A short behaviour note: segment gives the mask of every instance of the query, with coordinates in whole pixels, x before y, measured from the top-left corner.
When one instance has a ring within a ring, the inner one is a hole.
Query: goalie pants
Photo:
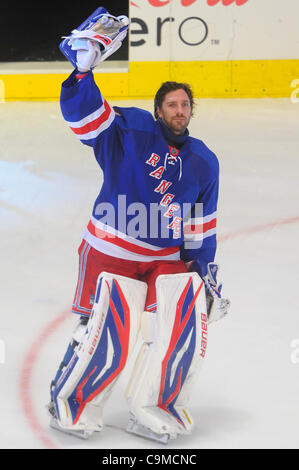
[[[159,275],[168,274],[184,273],[189,271],[183,261],[178,261],[160,260],[148,262],[140,262],[112,257],[100,252],[83,240],[78,250],[79,256],[79,269],[77,285],[72,309],[73,313],[89,316],[92,309],[98,276],[102,272],[106,272],[131,278],[145,282],[148,287],[145,310],[154,312],[156,309],[156,292],[155,283],[156,279]]]

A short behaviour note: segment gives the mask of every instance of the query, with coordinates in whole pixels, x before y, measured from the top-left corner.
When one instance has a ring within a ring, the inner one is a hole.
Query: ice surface
[[[219,245],[217,255],[226,294],[232,301],[230,317],[210,326],[207,358],[189,404],[197,426],[193,434],[168,444],[168,448],[298,448],[299,396],[299,355],[294,347],[299,347],[298,255],[299,217],[299,105],[288,99],[222,100],[205,99],[197,101],[196,113],[190,126],[191,134],[203,140],[219,156],[221,175],[218,221]],[[0,364],[0,448],[56,448],[143,449],[166,448],[162,445],[125,433],[128,411],[123,394],[132,365],[131,360],[105,408],[106,428],[88,441],[82,441],[49,428],[45,405],[48,401],[49,384],[63,356],[75,318],[69,313],[77,278],[77,250],[95,198],[100,187],[102,177],[91,150],[80,143],[63,122],[58,102],[46,103],[0,103],[0,225],[1,241],[0,300],[1,316],[0,339],[5,343],[5,362]],[[120,102],[122,106],[139,106],[152,111],[151,101]]]

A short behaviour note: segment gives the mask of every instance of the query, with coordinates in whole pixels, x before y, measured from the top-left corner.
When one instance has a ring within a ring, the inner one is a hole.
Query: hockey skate
[[[57,416],[54,403],[51,401],[47,407],[48,412],[50,416],[50,428],[54,429],[66,434],[74,436],[81,439],[87,440],[94,432],[93,430],[89,431],[81,429],[79,430],[75,430],[63,428],[60,425]]]
[[[136,418],[133,413],[130,413],[129,421],[126,430],[127,432],[152,440],[159,442],[163,444],[167,444],[170,439],[175,439],[177,438],[177,434],[164,433],[164,434],[157,433],[152,430],[148,427],[145,426],[138,422]]]

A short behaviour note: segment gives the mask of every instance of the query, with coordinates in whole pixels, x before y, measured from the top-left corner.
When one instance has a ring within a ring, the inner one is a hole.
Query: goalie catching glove
[[[95,67],[106,59],[120,48],[127,34],[128,28],[130,22],[128,18],[123,15],[116,17],[109,14],[105,8],[100,7],[76,29],[73,30],[71,35],[64,38],[59,47],[62,52],[75,68],[82,72],[87,72]]]

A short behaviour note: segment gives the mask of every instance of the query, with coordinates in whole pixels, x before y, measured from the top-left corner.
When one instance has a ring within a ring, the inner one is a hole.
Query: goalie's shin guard
[[[102,416],[102,409],[117,379],[124,368],[128,357],[134,347],[138,334],[140,322],[140,313],[144,308],[147,286],[143,282],[121,276],[106,273],[102,273],[98,279],[94,306],[90,317],[79,340],[72,343],[69,347],[59,371],[52,385],[51,396],[55,406],[56,416],[59,426],[65,429],[92,431],[98,431],[103,427]]]
[[[156,282],[157,296],[157,313],[145,312],[141,326],[144,342],[136,362],[126,393],[128,402],[132,417],[127,430],[134,433],[142,435],[148,430],[148,437],[157,439],[160,435],[163,443],[163,436],[170,438],[176,438],[178,434],[189,434],[193,428],[193,421],[186,407],[193,380],[198,374],[199,368],[206,353],[207,339],[207,322],[205,292],[204,285],[197,272],[171,275],[162,275],[158,277]]]

